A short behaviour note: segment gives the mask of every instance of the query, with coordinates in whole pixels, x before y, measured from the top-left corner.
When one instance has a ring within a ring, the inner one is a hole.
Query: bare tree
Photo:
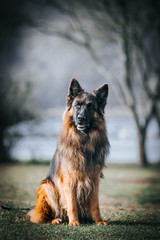
[[[159,72],[160,64],[159,66],[160,54],[160,44],[157,40],[154,50],[152,46],[154,39],[154,35],[158,37],[160,26],[159,10],[157,11],[159,4],[155,5],[149,0],[145,6],[140,3],[137,7],[139,6],[139,11],[134,7],[133,3],[129,3],[129,6],[127,1],[121,1],[121,4],[119,6],[123,20],[122,29],[122,44],[126,58],[125,66],[126,70],[126,77],[125,82],[133,99],[134,103],[132,106],[128,106],[132,112],[133,118],[135,122],[137,130],[139,143],[139,163],[142,165],[146,165],[148,161],[145,148],[147,131],[148,126],[153,117],[157,120],[158,126],[160,122],[160,117],[158,109],[159,101],[159,93],[160,85]],[[137,96],[134,86],[138,80],[140,88]],[[155,77],[155,85],[153,90],[153,88],[153,77]],[[155,49],[157,54],[156,60],[155,58]],[[158,62],[158,64],[153,63],[157,60]],[[152,32],[150,29],[152,25]],[[138,107],[140,107],[140,112],[138,108]],[[152,80],[152,84],[148,85],[150,84]]]

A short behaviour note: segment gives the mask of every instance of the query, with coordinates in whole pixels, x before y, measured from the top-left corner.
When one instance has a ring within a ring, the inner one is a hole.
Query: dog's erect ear
[[[95,95],[96,95],[99,106],[102,110],[103,113],[104,111],[104,109],[107,102],[108,92],[108,84],[105,84],[101,86],[101,87],[94,91]]]
[[[74,99],[79,93],[84,91],[81,87],[77,80],[74,78],[73,77],[70,83],[67,97],[67,104],[69,107],[72,103]]]

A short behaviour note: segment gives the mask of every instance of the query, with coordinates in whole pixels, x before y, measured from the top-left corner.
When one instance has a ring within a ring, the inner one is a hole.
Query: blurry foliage
[[[9,77],[7,77],[1,76],[0,81],[1,84],[0,89],[0,161],[10,160],[10,152],[11,148],[15,141],[16,137],[19,137],[11,133],[11,131],[8,131],[10,127],[20,122],[31,119],[35,116],[33,114],[30,109],[29,111],[29,106],[27,105],[27,101],[29,94],[31,90],[31,85],[29,82],[23,83],[23,85],[16,81],[14,81]]]

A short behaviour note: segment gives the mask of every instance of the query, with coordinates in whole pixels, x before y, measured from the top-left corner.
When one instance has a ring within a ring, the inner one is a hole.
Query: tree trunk
[[[147,166],[149,163],[147,158],[146,149],[146,138],[147,126],[148,126],[146,121],[146,124],[144,126],[140,126],[138,119],[135,112],[133,111],[132,111],[134,122],[135,120],[135,124],[137,132],[138,145],[139,155],[138,164],[141,166]]]
[[[129,109],[130,110],[134,120],[137,131],[138,139],[139,155],[138,164],[141,166],[145,166],[148,164],[145,147],[146,133],[147,125],[146,123],[145,127],[141,126],[139,122],[139,117],[136,110],[136,106],[135,95],[134,97],[132,82],[133,82],[132,75],[133,66],[132,65],[132,53],[131,49],[132,49],[130,38],[129,30],[128,26],[129,22],[129,18],[127,10],[125,4],[123,6],[123,4],[120,6],[123,18],[122,29],[121,38],[122,36],[122,47],[125,57],[125,78],[124,78],[126,97],[126,104]],[[130,97],[131,101],[127,100],[129,95],[130,95]]]
[[[139,159],[138,164],[141,166],[146,166],[148,165],[148,161],[146,151],[146,145],[145,147],[146,141],[146,128],[139,128],[138,131],[138,143],[139,147],[138,145],[139,149]]]

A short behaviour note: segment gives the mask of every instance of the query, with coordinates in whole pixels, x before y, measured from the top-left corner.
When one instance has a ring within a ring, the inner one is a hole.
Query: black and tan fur
[[[91,93],[85,92],[81,87],[76,79],[72,79],[69,88],[67,99],[67,107],[64,113],[62,125],[55,154],[51,163],[49,171],[46,179],[42,181],[38,189],[37,194],[36,205],[29,213],[31,222],[37,223],[41,223],[49,221],[53,223],[59,223],[63,221],[69,221],[69,225],[79,225],[81,221],[91,220],[96,222],[98,224],[108,224],[101,217],[99,208],[98,191],[100,178],[105,161],[105,157],[109,150],[109,144],[106,132],[106,125],[104,117],[104,109],[106,104],[108,93],[108,85],[104,84],[103,86]]]

